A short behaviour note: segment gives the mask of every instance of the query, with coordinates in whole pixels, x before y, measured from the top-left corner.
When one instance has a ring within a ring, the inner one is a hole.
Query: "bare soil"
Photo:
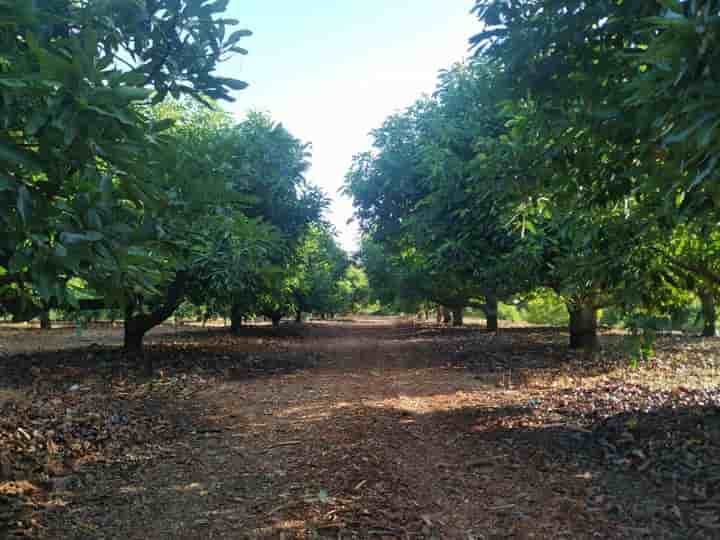
[[[0,367],[0,464],[0,520],[8,537],[83,539],[315,538],[440,539],[636,539],[720,538],[720,343],[716,340],[667,339],[653,364],[631,370],[615,352],[593,357],[566,351],[562,331],[542,328],[512,328],[493,335],[476,327],[453,329],[399,320],[361,320],[247,328],[237,337],[221,329],[160,329],[147,347],[156,365],[156,375],[148,380],[113,347],[118,329],[96,329],[89,347],[67,349],[62,340],[75,344],[72,330],[59,330],[51,346],[38,347],[41,331],[23,330],[34,346],[3,342],[9,353]],[[609,352],[617,349],[617,335],[604,338]]]
[[[0,355],[11,355],[72,349],[102,345],[121,345],[123,341],[123,331],[122,322],[94,322],[77,329],[75,323],[65,321],[61,322],[53,322],[53,328],[40,331],[38,323],[0,323]],[[183,334],[198,332],[202,335],[206,333],[208,329],[216,329],[221,326],[221,321],[214,321],[204,326],[200,323],[166,324],[160,325],[149,331],[146,337],[146,342],[150,344],[170,340]]]

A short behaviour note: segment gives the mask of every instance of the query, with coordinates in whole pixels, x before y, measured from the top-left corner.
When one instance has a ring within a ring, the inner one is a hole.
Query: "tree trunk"
[[[494,332],[498,331],[498,302],[497,297],[493,294],[487,294],[486,298],[486,302],[484,307],[484,311],[486,316],[486,327],[488,331],[492,331]]]
[[[143,338],[148,331],[168,319],[183,301],[187,277],[186,272],[178,272],[172,282],[168,285],[163,302],[156,306],[152,312],[134,314],[134,306],[130,301],[125,308],[124,335],[124,350],[131,356],[143,361],[144,370],[147,375],[152,375],[153,369],[152,358],[143,354]]]
[[[577,349],[596,350],[600,348],[597,333],[597,309],[593,306],[585,304],[568,306],[568,310],[570,317],[569,331],[570,333],[570,341],[569,345],[571,349]]]
[[[151,328],[147,323],[143,324],[143,317],[132,317],[130,312],[130,316],[126,316],[124,323],[124,343],[123,347],[127,355],[143,365],[143,369],[146,375],[152,375],[153,369],[152,358],[144,354],[143,347],[143,341],[145,333]]]
[[[241,307],[238,305],[233,305],[231,308],[231,320],[230,329],[232,333],[237,333],[241,330],[243,322],[243,315]]]
[[[302,323],[302,312],[299,308],[296,312],[296,314],[295,319],[296,323]]]
[[[444,306],[442,308],[442,322],[446,324],[450,323],[451,321],[451,310]]]
[[[44,330],[48,330],[52,328],[49,311],[47,310],[46,310],[41,313],[39,317],[40,321],[40,328]]]
[[[272,314],[271,319],[273,328],[274,327],[278,327],[282,318],[282,315],[278,314]]]
[[[441,324],[443,319],[443,311],[442,307],[440,305],[436,306],[436,322],[437,324]]]
[[[464,307],[455,307],[452,311],[452,326],[463,326],[463,322]]]
[[[716,322],[717,316],[716,306],[714,297],[711,292],[703,291],[698,294],[702,303],[703,325],[702,337],[718,337]]]
[[[128,353],[137,355],[142,353],[144,336],[147,331],[143,324],[139,324],[138,318],[126,318],[124,322],[124,343],[123,348]]]

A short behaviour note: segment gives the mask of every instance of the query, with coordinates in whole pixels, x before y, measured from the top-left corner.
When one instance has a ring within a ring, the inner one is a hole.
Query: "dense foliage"
[[[4,232],[0,245],[0,271],[3,285],[12,285],[16,298],[32,292],[47,302],[68,302],[66,283],[77,273],[120,276],[144,288],[143,274],[134,255],[119,247],[133,243],[136,232],[126,225],[137,220],[137,209],[160,202],[146,179],[159,143],[158,134],[169,124],[153,121],[145,104],[162,101],[166,94],[229,99],[231,90],[243,88],[245,83],[212,75],[217,62],[228,53],[245,52],[236,45],[249,31],[227,32],[236,22],[222,18],[226,2],[177,1],[158,0],[150,3],[45,1],[10,0],[0,6],[3,29],[0,39],[0,167],[3,173],[0,182],[1,226]]]
[[[715,333],[717,222],[717,169],[720,122],[715,107],[719,82],[716,61],[720,6],[717,2],[534,0],[477,0],[474,11],[483,23],[483,31],[470,39],[476,56],[441,73],[434,94],[391,116],[373,133],[373,151],[359,154],[347,176],[346,189],[355,201],[356,214],[366,238],[362,250],[371,285],[379,298],[415,309],[431,303],[453,311],[455,324],[461,324],[465,305],[483,308],[490,328],[496,329],[497,300],[526,299],[539,290],[552,291],[568,306],[571,347],[595,347],[599,309],[609,307],[624,313],[671,313],[697,295],[702,301],[706,335]]]
[[[172,315],[183,302],[203,306],[205,316],[228,315],[236,329],[245,318],[263,314],[275,322],[293,312],[337,313],[358,305],[363,286],[352,274],[349,261],[321,216],[328,202],[320,190],[305,180],[311,148],[266,114],[251,112],[239,123],[220,110],[219,103],[246,86],[244,82],[215,75],[217,64],[229,55],[247,53],[237,43],[251,32],[231,29],[238,23],[223,16],[227,0],[156,0],[152,2],[90,2],[13,0],[0,4],[0,118],[3,128],[0,137],[0,309],[20,321],[40,315],[46,322],[48,310],[108,309],[124,313],[126,349],[140,355],[144,333]]]
[[[246,54],[237,44],[250,33],[223,16],[228,1],[79,2],[11,0],[0,5],[0,118],[3,128],[0,137],[0,308],[18,320],[47,316],[48,310],[99,308],[123,311],[127,350],[141,352],[143,335],[187,303],[200,307],[206,316],[226,316],[236,331],[246,319],[261,315],[278,324],[283,317],[313,313],[330,316],[374,302],[405,312],[436,310],[445,320],[461,325],[466,307],[481,310],[491,331],[497,329],[499,308],[552,294],[567,307],[571,346],[595,347],[600,310],[608,308],[628,320],[676,313],[696,299],[702,306],[705,335],[714,335],[720,268],[717,263],[720,141],[717,65],[720,7],[715,0],[687,1],[476,0],[475,10],[483,30],[470,39],[475,57],[440,72],[435,93],[392,115],[372,133],[373,149],[357,155],[345,180],[364,236],[356,267],[343,251],[322,215],[328,201],[306,178],[311,148],[266,113],[251,112],[238,122],[217,107],[247,84],[215,75],[217,64],[231,54]]]

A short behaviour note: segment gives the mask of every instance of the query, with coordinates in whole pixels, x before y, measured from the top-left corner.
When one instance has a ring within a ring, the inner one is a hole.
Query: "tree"
[[[0,241],[0,283],[4,309],[19,307],[3,298],[38,298],[48,304],[73,303],[66,286],[72,277],[96,268],[99,276],[122,275],[124,282],[143,289],[145,269],[136,254],[116,248],[131,245],[137,233],[127,225],[137,222],[136,208],[159,204],[162,197],[144,179],[158,135],[169,123],[152,121],[142,105],[161,101],[167,94],[230,99],[230,91],[243,88],[246,83],[213,75],[216,64],[230,52],[245,53],[236,43],[250,32],[241,30],[225,36],[234,22],[221,17],[225,2],[159,0],[149,3],[115,2],[73,2],[66,0],[12,0],[0,6],[0,18],[3,22],[0,88],[0,117],[4,129],[0,139],[0,225],[5,233]]]
[[[264,114],[252,113],[242,122],[235,124],[226,116],[187,102],[180,107],[162,107],[157,114],[175,119],[175,125],[169,133],[172,143],[152,171],[160,189],[169,196],[170,203],[161,210],[149,209],[143,219],[164,235],[160,245],[150,245],[152,258],[163,266],[153,294],[130,294],[126,322],[126,348],[134,353],[141,351],[143,333],[168,318],[187,297],[208,303],[217,311],[230,310],[232,328],[237,330],[243,317],[256,312],[268,316],[277,324],[290,308],[292,299],[288,273],[294,242],[290,235],[301,234],[310,223],[318,219],[326,199],[315,187],[306,183],[301,173],[308,167],[306,146]]]
[[[665,176],[666,184],[688,199],[681,209],[689,216],[701,214],[711,208],[715,211],[720,203],[720,191],[717,180],[720,157],[720,121],[718,89],[720,84],[715,69],[720,58],[720,23],[718,19],[720,7],[715,0],[695,1],[674,0],[660,3],[655,15],[639,22],[645,47],[633,58],[637,70],[631,84],[632,94],[626,105],[640,110],[643,124],[654,133],[658,145],[662,145],[665,160],[672,163],[672,175]]]
[[[267,114],[252,112],[236,128],[237,143],[233,150],[233,168],[232,185],[234,190],[248,197],[251,201],[244,210],[246,215],[273,225],[280,235],[279,244],[268,264],[273,270],[269,273],[257,267],[262,275],[253,280],[254,292],[250,295],[247,290],[232,289],[230,297],[236,299],[231,308],[231,316],[235,329],[240,325],[238,318],[254,312],[267,314],[277,320],[291,311],[293,307],[290,279],[288,274],[292,272],[292,257],[309,227],[319,222],[328,202],[322,191],[307,182],[304,175],[309,166],[309,145],[297,139]]]
[[[245,199],[230,188],[228,177],[232,171],[230,164],[232,148],[231,124],[228,115],[186,101],[157,106],[153,113],[159,121],[172,120],[174,125],[161,139],[146,169],[146,183],[165,195],[164,205],[139,205],[135,208],[137,219],[134,229],[146,231],[145,237],[137,239],[128,246],[137,256],[150,262],[143,265],[146,280],[145,287],[139,288],[121,278],[117,281],[125,310],[125,349],[135,355],[141,355],[143,337],[145,333],[168,318],[202,279],[204,256],[226,232],[234,230],[237,221],[243,219],[242,208]],[[101,295],[109,290],[95,287]]]
[[[358,266],[354,264],[350,264],[347,268],[344,275],[337,284],[337,298],[334,303],[338,306],[337,312],[357,313],[368,305],[370,300],[370,290],[367,276],[362,267]]]
[[[506,131],[507,116],[495,104],[502,96],[494,72],[480,61],[457,65],[441,73],[436,91],[431,98],[423,98],[403,113],[392,116],[373,133],[376,153],[359,155],[347,178],[346,189],[353,196],[362,228],[388,251],[423,275],[422,300],[440,304],[454,312],[453,324],[461,324],[464,306],[472,305],[484,309],[490,330],[497,330],[497,304],[499,298],[508,297],[525,285],[507,262],[518,236],[507,224],[511,221],[512,203],[509,197],[512,178],[504,171],[479,164],[478,151],[496,152],[497,143]]]
[[[717,310],[716,306],[720,291],[720,285],[715,278],[720,274],[720,231],[714,226],[690,224],[676,228],[672,237],[667,241],[657,244],[656,250],[660,258],[659,264],[665,271],[664,277],[673,287],[690,291],[696,294],[702,304],[703,326],[702,335],[706,337],[717,337]]]
[[[471,40],[480,55],[500,71],[510,99],[505,108],[512,116],[509,142],[523,146],[529,180],[521,191],[523,223],[531,227],[528,239],[539,244],[532,251],[547,260],[538,267],[547,269],[545,283],[567,299],[570,316],[571,345],[595,346],[596,308],[613,303],[628,305],[650,296],[643,290],[651,282],[649,273],[642,270],[643,253],[627,246],[632,238],[650,239],[649,235],[639,235],[633,229],[652,220],[671,234],[674,226],[676,188],[668,180],[671,175],[670,157],[656,141],[655,128],[647,122],[647,111],[629,104],[634,82],[647,69],[636,62],[649,41],[643,18],[658,14],[660,8],[656,2],[547,0],[512,2],[477,0],[475,10],[487,27]],[[658,202],[657,192],[674,204]]]
[[[332,231],[326,226],[314,225],[308,229],[302,242],[297,248],[293,264],[291,278],[296,316],[296,321],[301,322],[303,312],[312,313],[333,314],[344,310],[346,306],[346,299],[341,297],[340,284],[345,275],[350,263],[347,255],[338,244]]]
[[[383,245],[366,236],[362,239],[359,260],[367,277],[369,289],[369,299],[372,304],[376,302],[400,312],[416,312],[427,298],[429,293],[425,288],[428,280],[414,259],[409,253],[401,254],[388,253]]]

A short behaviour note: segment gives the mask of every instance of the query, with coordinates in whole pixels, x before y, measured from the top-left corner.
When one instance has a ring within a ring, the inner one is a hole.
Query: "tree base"
[[[454,308],[452,311],[452,326],[457,327],[463,326],[464,322],[464,317],[463,319],[464,312],[464,308]]]
[[[486,320],[486,330],[493,332],[497,332],[499,328],[498,317],[496,316],[488,316]]]
[[[582,305],[568,308],[570,319],[569,330],[570,334],[569,347],[573,349],[596,350],[600,349],[600,343],[597,334],[597,309],[591,306]]]

